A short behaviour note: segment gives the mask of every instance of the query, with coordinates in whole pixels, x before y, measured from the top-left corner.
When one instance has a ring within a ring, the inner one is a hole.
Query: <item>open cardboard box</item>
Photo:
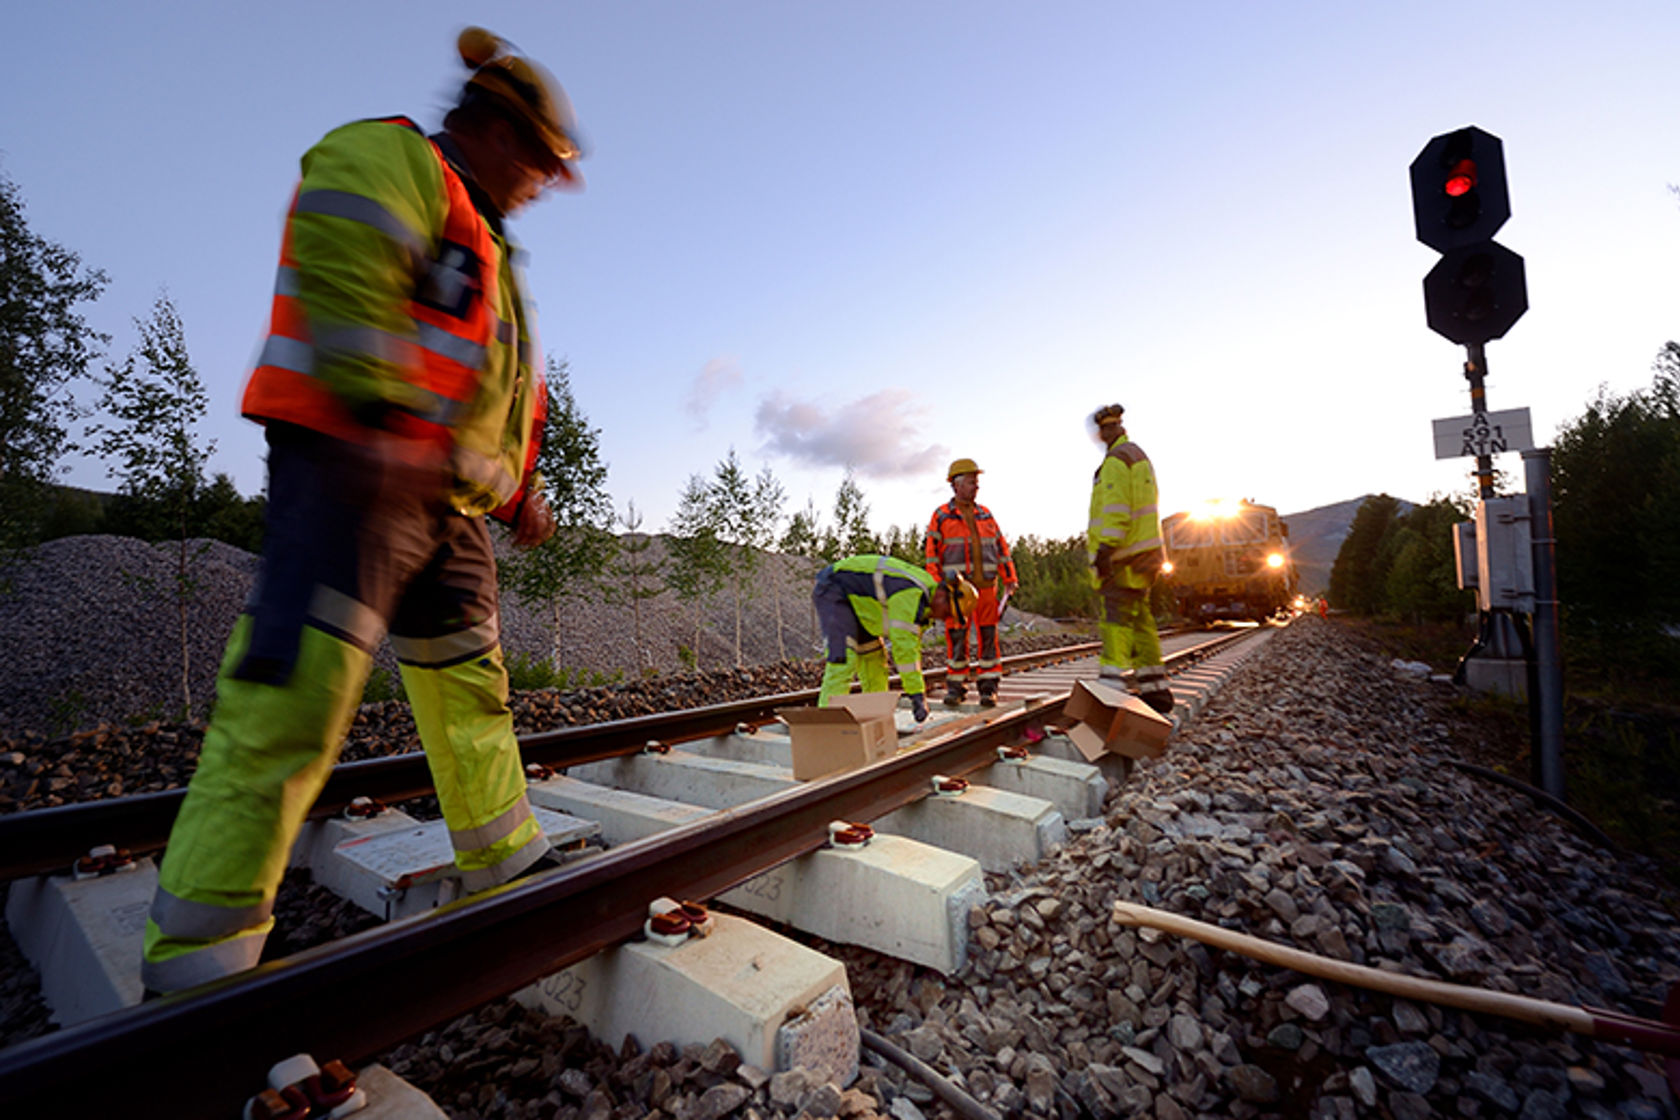
[[[1065,715],[1077,721],[1065,732],[1087,761],[1094,761],[1106,752],[1136,759],[1163,756],[1173,723],[1139,699],[1121,690],[1099,682],[1080,681],[1075,684],[1064,709]]]
[[[778,709],[777,713],[790,728],[793,772],[795,779],[807,780],[858,767],[892,755],[897,748],[897,733],[894,713],[899,697],[896,691],[850,695],[836,698],[830,708],[809,707]]]

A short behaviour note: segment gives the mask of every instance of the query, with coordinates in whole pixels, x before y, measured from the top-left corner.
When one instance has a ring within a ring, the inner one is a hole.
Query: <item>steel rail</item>
[[[435,911],[327,944],[216,983],[134,1007],[0,1051],[0,1096],[16,1115],[120,1115],[130,1120],[226,1117],[261,1087],[269,1064],[299,1051],[354,1064],[638,933],[650,901],[658,897],[707,898],[826,843],[830,820],[871,820],[927,795],[933,776],[967,773],[996,761],[996,748],[1016,742],[1028,728],[1061,717],[1066,694],[990,717],[984,725],[934,737],[895,757],[824,781],[811,783],[627,845],[548,874],[498,888]]]
[[[0,881],[66,870],[95,844],[110,844],[137,854],[163,849],[185,793],[185,787],[115,799],[93,801],[0,816]],[[670,744],[727,734],[741,724],[773,721],[777,709],[815,703],[816,688],[697,708],[527,734],[518,738],[524,762],[560,768],[634,754],[653,742]],[[435,791],[424,753],[406,753],[336,765],[309,813],[314,820],[340,813],[355,797],[370,797],[387,804],[427,795]],[[1096,643],[1082,643],[1053,650],[1016,655],[1002,661],[1006,671],[1017,671],[1084,655],[1097,648]],[[944,668],[924,673],[930,683],[944,680]]]

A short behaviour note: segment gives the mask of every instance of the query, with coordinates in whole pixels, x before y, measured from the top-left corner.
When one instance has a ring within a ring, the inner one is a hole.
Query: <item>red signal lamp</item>
[[[1477,183],[1477,171],[1475,162],[1470,159],[1462,159],[1454,165],[1444,183],[1444,193],[1455,199],[1467,194],[1475,188]]]

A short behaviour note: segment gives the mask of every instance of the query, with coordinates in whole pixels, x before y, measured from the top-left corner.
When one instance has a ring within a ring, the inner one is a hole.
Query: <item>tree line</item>
[[[1671,678],[1680,670],[1680,385],[1680,343],[1670,341],[1656,354],[1651,385],[1622,395],[1601,388],[1582,414],[1563,424],[1552,448],[1553,536],[1566,661],[1610,677]],[[1387,494],[1367,498],[1357,512],[1332,568],[1329,595],[1332,605],[1359,615],[1413,621],[1455,621],[1475,611],[1474,593],[1457,590],[1451,526],[1473,516],[1473,497],[1440,498],[1408,510]]]
[[[190,358],[184,322],[166,291],[158,295],[147,318],[134,320],[139,342],[121,361],[104,362],[110,337],[90,328],[84,310],[106,290],[107,274],[30,229],[19,188],[0,172],[0,552],[75,534],[104,533],[174,544],[174,585],[154,590],[175,602],[182,628],[183,704],[190,711],[185,631],[195,555],[213,538],[255,553],[262,549],[265,499],[241,495],[227,474],[207,475],[215,444],[199,435],[209,396]],[[919,525],[872,530],[868,500],[854,473],[848,468],[825,518],[812,498],[790,514],[784,486],[767,465],[752,475],[732,447],[708,474],[691,474],[680,494],[676,511],[656,545],[632,499],[621,512],[608,493],[599,435],[573,396],[567,362],[547,356],[548,428],[537,466],[560,530],[541,547],[500,560],[502,585],[548,609],[552,641],[548,661],[557,671],[568,657],[561,604],[587,594],[629,609],[638,664],[652,668],[643,633],[643,606],[668,590],[692,611],[696,636],[684,659],[698,666],[704,621],[720,601],[729,610],[735,664],[742,664],[746,608],[765,591],[772,592],[778,653],[789,655],[778,589],[790,577],[807,582],[823,564],[860,552],[886,553],[922,565],[924,529]],[[1050,541],[1027,537],[1014,545],[1024,587],[1016,602],[1025,609],[1061,616],[1091,614],[1092,601],[1084,580],[1084,538]],[[118,489],[107,495],[58,485],[65,457],[78,451],[99,456]],[[76,393],[91,383],[94,399]]]

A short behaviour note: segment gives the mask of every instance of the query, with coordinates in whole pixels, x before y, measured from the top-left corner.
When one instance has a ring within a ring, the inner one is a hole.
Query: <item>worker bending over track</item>
[[[920,658],[922,631],[934,620],[969,618],[978,596],[974,586],[959,575],[940,580],[897,558],[862,553],[836,562],[818,572],[813,591],[813,604],[827,648],[827,659],[817,705],[827,707],[834,698],[848,693],[853,678],[861,679],[862,692],[880,692],[888,690],[885,647],[889,642],[904,694],[910,698],[915,719],[921,723],[928,715]]]

